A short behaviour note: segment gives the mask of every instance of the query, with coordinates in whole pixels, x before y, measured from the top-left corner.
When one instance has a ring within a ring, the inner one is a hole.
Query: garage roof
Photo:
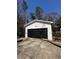
[[[35,20],[32,21],[24,25],[24,27],[25,27],[35,22],[39,22],[48,24],[52,24],[54,22],[50,21],[47,21],[35,19]]]

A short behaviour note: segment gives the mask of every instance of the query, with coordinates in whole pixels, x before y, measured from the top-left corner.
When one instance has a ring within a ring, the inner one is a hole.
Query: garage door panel
[[[28,29],[28,37],[39,38],[47,38],[47,28],[42,28],[38,29]]]

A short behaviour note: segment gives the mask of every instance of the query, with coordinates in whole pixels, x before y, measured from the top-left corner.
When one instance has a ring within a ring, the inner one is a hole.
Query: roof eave
[[[35,22],[41,22],[49,24],[50,24],[54,23],[50,21],[38,20],[36,19],[24,25],[24,27],[25,27]]]

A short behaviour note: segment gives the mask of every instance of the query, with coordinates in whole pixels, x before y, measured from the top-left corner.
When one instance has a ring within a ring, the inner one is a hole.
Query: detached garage
[[[46,39],[51,40],[53,39],[52,34],[52,26],[50,25],[54,22],[48,21],[47,21],[35,19],[35,20],[32,21],[27,24],[23,25],[25,26],[25,37],[28,38],[26,37],[37,38],[42,38]]]

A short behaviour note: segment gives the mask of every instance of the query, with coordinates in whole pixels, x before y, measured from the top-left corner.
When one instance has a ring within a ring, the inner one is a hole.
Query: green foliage
[[[42,17],[43,9],[40,7],[36,7],[36,9],[35,14],[38,19],[41,19]]]
[[[31,19],[34,20],[35,19],[39,19],[37,20],[43,19],[42,15],[43,17],[43,9],[40,7],[36,7],[35,13],[30,13]]]

